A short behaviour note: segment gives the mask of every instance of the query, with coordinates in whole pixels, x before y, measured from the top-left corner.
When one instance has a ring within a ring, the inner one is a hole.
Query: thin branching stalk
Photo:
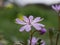
[[[32,44],[32,39],[33,35],[36,31],[31,32],[33,31],[31,31],[30,36],[30,45]]]
[[[56,45],[58,45],[59,37],[59,33],[57,33],[56,41]]]

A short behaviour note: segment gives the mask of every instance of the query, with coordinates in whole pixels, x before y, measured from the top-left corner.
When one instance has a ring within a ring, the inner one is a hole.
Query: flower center
[[[31,25],[30,19],[29,18],[28,24]]]

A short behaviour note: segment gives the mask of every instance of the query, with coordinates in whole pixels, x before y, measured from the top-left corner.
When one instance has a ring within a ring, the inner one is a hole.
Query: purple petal
[[[20,28],[20,32],[23,32],[25,30],[27,32],[29,32],[31,30],[31,26],[30,25],[26,25]]]
[[[46,33],[46,29],[45,28],[41,28],[40,33],[41,34],[42,34]]]
[[[26,25],[22,27],[18,30],[21,32],[23,32],[25,29]]]
[[[52,8],[56,11],[58,12],[60,9],[60,5],[52,5]]]
[[[35,24],[40,26],[41,27],[45,27],[45,25],[39,23],[35,23]]]
[[[30,25],[26,25],[25,29],[27,33],[28,32],[31,30],[31,26]]]
[[[23,16],[25,22],[28,23],[29,21],[29,19],[25,16]]]
[[[32,43],[36,43],[38,41],[37,38],[33,37],[32,39]]]
[[[42,29],[40,28],[45,26],[42,24],[36,23],[34,24],[35,23],[32,24],[35,29],[37,30],[41,30]]]
[[[32,22],[34,17],[33,16],[29,16],[30,24]]]
[[[38,38],[32,37],[32,45],[36,45],[36,44],[38,40]]]
[[[60,10],[60,5],[58,5],[58,10]]]
[[[36,24],[32,24],[33,26],[36,30],[40,30],[42,28],[40,26]]]
[[[36,18],[32,21],[35,23],[36,23],[43,20],[44,19],[42,19],[39,17]]]
[[[56,8],[53,4],[52,7],[54,10],[57,10],[57,6]]]
[[[32,41],[31,45],[36,45],[36,44],[38,40],[38,38],[32,37]],[[28,45],[30,45],[30,40],[28,40]]]
[[[24,25],[27,24],[23,21],[17,18],[16,19],[16,23],[19,24]]]

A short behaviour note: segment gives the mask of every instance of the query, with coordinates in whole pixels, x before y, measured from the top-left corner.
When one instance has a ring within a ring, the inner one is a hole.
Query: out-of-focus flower
[[[34,37],[32,37],[32,40],[31,45],[45,45],[45,41],[41,39]],[[30,44],[30,40],[28,40],[28,45]]]
[[[43,26],[40,31],[39,29],[39,33],[42,34],[46,33],[46,30]]]
[[[52,7],[55,11],[59,12],[60,10],[60,5],[59,5],[55,4],[57,5],[52,5]]]
[[[19,41],[15,41],[14,44],[15,45],[24,45]]]
[[[4,5],[4,7],[9,8],[10,8],[10,9],[14,7],[14,5],[13,4],[9,2],[5,2]]]
[[[4,1],[2,0],[0,0],[0,7],[4,7],[3,6]]]
[[[19,6],[25,6],[29,4],[39,4],[50,5],[60,3],[60,0],[10,0],[8,1],[16,4]]]
[[[38,45],[45,45],[45,41],[41,39],[38,39],[37,44]]]
[[[41,45],[45,45],[45,41],[43,40],[41,40]]]
[[[43,17],[41,20],[41,17],[37,17],[33,20],[34,17],[33,16],[29,16],[29,18],[28,18],[25,16],[23,16],[23,20],[21,20],[18,18],[16,18],[16,23],[19,24],[24,25],[24,26],[20,28],[20,32],[24,31],[24,30],[28,32],[31,30],[31,26],[32,26],[37,30],[41,30],[41,27],[44,27],[44,25],[37,22],[39,22],[43,20]]]
[[[34,37],[32,37],[32,40],[31,45],[36,45],[36,44],[38,40],[38,38]],[[28,40],[28,45],[30,44],[30,40]]]
[[[14,36],[12,37],[13,45],[24,45],[24,42],[18,39]]]

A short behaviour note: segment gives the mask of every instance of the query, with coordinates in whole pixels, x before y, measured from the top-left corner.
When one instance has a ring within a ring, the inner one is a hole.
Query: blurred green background
[[[35,17],[41,17],[45,19],[40,23],[43,23],[45,26],[47,30],[47,32],[43,35],[36,35],[39,33],[34,34],[37,36],[35,37],[39,37],[45,40],[46,41],[46,45],[47,45],[51,44],[49,43],[49,39],[48,28],[51,28],[49,27],[54,28],[54,36],[55,36],[53,40],[55,40],[57,30],[58,24],[58,16],[56,12],[49,6],[39,5],[27,5],[29,6],[21,7],[15,6],[12,8],[0,8],[0,33],[1,31],[4,36],[4,40],[5,39],[10,43],[7,45],[14,45],[12,44],[13,42],[13,37],[17,38],[19,40],[23,40],[21,41],[27,42],[27,39],[29,39],[29,33],[25,32],[19,32],[20,25],[16,24],[15,21],[15,20],[18,16],[18,14],[23,15],[30,16],[28,15],[33,15]]]

